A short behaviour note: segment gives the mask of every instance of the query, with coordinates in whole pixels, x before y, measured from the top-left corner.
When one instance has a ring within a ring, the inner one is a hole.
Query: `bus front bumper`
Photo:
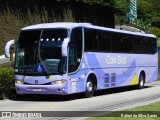
[[[35,85],[29,85],[19,84],[15,84],[15,86],[17,94],[46,94],[61,95],[65,95],[67,94],[67,90],[65,86],[64,88],[64,85],[37,85],[39,86]]]

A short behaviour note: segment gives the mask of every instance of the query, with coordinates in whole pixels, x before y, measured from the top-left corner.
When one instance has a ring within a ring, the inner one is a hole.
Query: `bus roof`
[[[22,30],[29,30],[38,29],[53,28],[66,28],[71,29],[75,27],[83,27],[95,29],[110,31],[115,32],[130,34],[144,36],[152,37],[156,38],[156,36],[152,34],[147,34],[139,32],[135,32],[123,30],[121,30],[110,28],[98,26],[93,25],[89,23],[82,23],[66,22],[58,22],[54,23],[46,23],[33,25],[22,28]]]
[[[51,28],[72,28],[82,26],[92,25],[89,23],[80,23],[66,22],[57,22],[55,23],[46,23],[33,25],[22,28],[22,30],[36,29]]]

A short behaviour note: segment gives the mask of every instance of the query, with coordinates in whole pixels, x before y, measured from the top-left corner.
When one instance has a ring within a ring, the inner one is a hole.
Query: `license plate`
[[[37,92],[38,91],[39,92],[43,90],[40,89],[34,89],[32,90]]]

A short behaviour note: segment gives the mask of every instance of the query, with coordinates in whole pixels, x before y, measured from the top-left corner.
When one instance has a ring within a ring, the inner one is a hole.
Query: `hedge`
[[[14,82],[14,71],[13,67],[0,67],[0,100],[5,99],[12,99],[16,94],[15,95]]]

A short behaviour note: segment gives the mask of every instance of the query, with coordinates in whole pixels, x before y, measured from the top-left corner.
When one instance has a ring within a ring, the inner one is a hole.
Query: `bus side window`
[[[84,31],[85,46],[85,51],[98,51],[99,49],[99,38],[97,34],[97,30],[93,29],[85,28]]]
[[[99,32],[98,30],[99,40],[99,51],[102,52],[111,52],[111,42],[110,33],[108,31],[104,31],[100,30]]]
[[[157,41],[156,38],[150,38],[150,43],[152,47],[151,53],[154,54],[156,53],[158,49],[157,45]]]
[[[121,34],[119,33],[114,32],[110,34],[112,34],[112,52],[116,53],[120,53],[123,52],[123,46],[122,42],[123,44],[123,39],[121,39]]]
[[[142,42],[143,37],[138,36],[134,36],[133,38],[134,42],[134,53],[137,54],[142,54],[143,49]]]
[[[123,48],[122,51],[124,53],[133,53],[134,52],[133,48],[133,44],[132,37],[131,35],[123,34],[122,33],[122,38],[121,36]]]

